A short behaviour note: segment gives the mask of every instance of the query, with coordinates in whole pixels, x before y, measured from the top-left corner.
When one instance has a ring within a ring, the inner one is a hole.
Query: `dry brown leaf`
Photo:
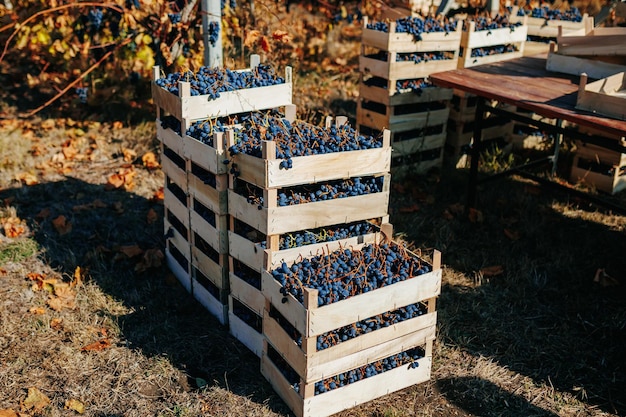
[[[521,236],[519,231],[505,228],[504,231],[504,233],[510,240],[515,241],[519,240]]]
[[[257,30],[252,30],[248,32],[244,41],[244,45],[249,48],[253,47],[261,35],[261,33]]]
[[[79,266],[78,265],[75,269],[72,282],[70,283],[70,287],[72,288],[76,287],[80,287],[84,281],[85,271]]]
[[[68,221],[64,215],[59,215],[58,217],[51,221],[55,229],[59,235],[64,235],[69,233],[72,229],[72,223]]]
[[[72,140],[67,140],[62,146],[62,152],[66,160],[70,160],[74,158],[78,153],[78,150],[75,148],[74,143]]]
[[[85,346],[81,348],[81,351],[101,351],[105,349],[110,348],[112,345],[109,339],[105,338]]]
[[[26,399],[22,403],[22,411],[32,411],[36,413],[41,411],[50,404],[50,399],[38,389],[35,387],[29,387],[28,390],[28,394]]]
[[[0,219],[4,232],[5,236],[10,238],[14,238],[18,237],[26,232],[26,227],[24,221],[16,217],[13,216],[8,218]]]
[[[40,220],[44,220],[48,218],[50,216],[51,212],[49,208],[43,208],[43,209],[39,211],[39,212],[35,217],[35,219]]]
[[[157,160],[156,155],[152,152],[148,152],[142,156],[142,162],[144,166],[148,169],[158,169],[160,166]]]
[[[496,266],[492,266],[481,268],[480,273],[485,277],[494,277],[500,275],[505,272],[504,271],[504,267],[500,265],[494,265]]]
[[[105,189],[108,190],[117,189],[123,187],[126,191],[130,191],[134,186],[134,178],[136,174],[133,167],[130,166],[125,168],[121,168],[116,174],[112,174],[108,179]]]
[[[41,315],[45,314],[45,309],[42,307],[31,307],[29,310],[30,313],[36,315]]]
[[[0,417],[19,417],[17,413],[17,412],[14,411],[9,409],[4,409],[0,410]]]
[[[278,41],[284,43],[288,43],[291,41],[291,37],[288,32],[281,30],[275,30],[272,34],[272,38],[276,41]]]
[[[150,208],[148,211],[146,218],[148,224],[152,224],[156,222],[158,219],[158,215],[154,209]]]
[[[61,286],[55,286],[54,291],[54,296],[52,296],[48,299],[47,303],[49,307],[56,311],[60,311],[64,309],[64,308],[72,310],[76,308],[75,298],[75,294],[69,287]]]
[[[56,125],[56,124],[54,119],[47,119],[40,124],[41,128],[46,130],[53,129]]]
[[[112,125],[112,128],[115,130],[119,130],[123,128],[123,122],[119,121],[114,121]]]
[[[610,287],[619,285],[619,281],[615,278],[607,274],[604,268],[599,268],[596,272],[593,281],[600,284],[603,287]]]
[[[155,202],[160,202],[162,203],[164,199],[164,187],[162,187],[155,191],[155,192],[151,198],[150,201]]]
[[[107,206],[107,204],[103,202],[103,201],[99,199],[96,199],[91,203],[94,208],[106,208]]]
[[[123,157],[124,161],[128,162],[132,162],[137,158],[137,154],[134,150],[130,149],[124,148],[122,152],[123,152]]]
[[[38,184],[38,178],[34,175],[30,173],[26,172],[16,174],[15,178],[19,181],[25,185],[29,186]]]
[[[68,399],[70,400],[66,400],[64,408],[67,409],[75,411],[80,414],[83,414],[85,411],[85,407],[83,403],[78,400],[74,399]]]
[[[122,214],[124,213],[124,209],[123,204],[121,201],[117,201],[112,204],[112,209],[118,214]]]
[[[481,223],[483,220],[483,216],[482,212],[476,209],[470,207],[468,217],[471,223]]]
[[[454,215],[447,209],[446,208],[442,214],[442,217],[447,220],[451,220],[454,219]]]
[[[271,52],[272,48],[270,43],[267,37],[263,36],[262,36],[259,41],[261,49],[265,52],[267,53]]]
[[[138,256],[144,253],[144,251],[137,245],[130,245],[126,246],[121,246],[118,251],[124,254],[129,258],[134,258],[132,257]]]
[[[136,264],[135,269],[136,272],[145,272],[147,269],[160,267],[164,258],[164,254],[161,250],[156,248],[152,248],[145,251],[143,256],[142,261]]]
[[[52,318],[50,322],[50,327],[55,330],[59,331],[63,330],[63,323],[62,319],[58,318]]]

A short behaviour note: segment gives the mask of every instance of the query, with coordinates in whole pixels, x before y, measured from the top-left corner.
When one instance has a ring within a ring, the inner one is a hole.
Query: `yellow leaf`
[[[144,166],[149,169],[155,169],[159,168],[159,164],[154,153],[152,152],[148,152],[142,156],[142,161]]]
[[[45,309],[42,307],[31,307],[29,310],[30,313],[36,315],[41,315],[45,314]]]
[[[70,287],[81,287],[84,280],[84,272],[81,268],[80,266],[77,266],[74,273],[73,280],[70,285],[72,286]]]
[[[66,400],[65,405],[65,409],[69,409],[78,412],[79,414],[83,414],[85,410],[85,407],[83,403],[78,400],[74,399],[69,399],[71,400]]]
[[[38,389],[36,387],[28,388],[28,393],[27,398],[23,401],[22,406],[22,411],[27,411],[31,410],[37,413],[41,411],[50,403],[50,399]]]
[[[134,150],[125,148],[123,150],[123,157],[124,161],[129,162],[131,162],[135,160],[137,156],[137,154]]]

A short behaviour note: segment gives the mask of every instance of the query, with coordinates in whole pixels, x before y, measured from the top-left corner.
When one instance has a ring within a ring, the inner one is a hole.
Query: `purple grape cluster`
[[[85,104],[86,102],[87,104],[88,96],[88,88],[78,87],[75,91],[81,103]]]
[[[292,157],[376,148],[382,147],[382,138],[378,139],[357,134],[355,130],[347,124],[325,128],[312,125],[302,121],[296,121],[292,123],[280,117],[268,114],[254,113],[242,121],[242,127],[236,130],[237,142],[229,148],[230,155],[245,154],[257,157],[262,157],[262,141],[276,141],[276,157],[283,160],[280,164],[280,168],[287,169],[292,167]],[[237,167],[234,163],[232,169],[233,174],[237,175]]]
[[[335,346],[341,343],[365,334],[426,314],[428,310],[427,306],[423,303],[415,303],[404,307],[377,315],[317,336],[316,345],[316,350],[319,351]],[[301,348],[302,345],[302,336],[275,308],[271,307],[269,314]]]
[[[169,20],[170,18],[171,23],[175,25],[181,22],[181,14],[179,13],[169,13],[168,16]]]
[[[215,46],[219,37],[220,32],[221,28],[220,27],[220,23],[217,21],[213,21],[209,22],[208,27],[209,43],[213,46]]]
[[[401,366],[407,366],[415,370],[419,365],[419,359],[424,358],[425,352],[423,348],[419,347],[415,347],[394,355],[372,362],[367,365],[324,379],[315,383],[315,395],[319,395],[364,379],[373,377]],[[274,363],[296,392],[300,393],[300,377],[287,363],[273,347],[269,346],[268,351],[268,358]]]
[[[517,27],[521,26],[522,22],[511,23],[507,15],[503,15],[497,14],[494,18],[482,16],[474,17],[473,20],[475,23],[475,30],[480,31],[491,30],[503,28],[509,28],[512,32]]]
[[[213,68],[204,66],[197,72],[187,71],[169,74],[165,77],[156,80],[157,85],[176,95],[179,94],[178,82],[183,80],[191,83],[191,96],[208,95],[210,99],[217,99],[221,92],[233,91],[242,89],[269,86],[285,83],[285,79],[277,75],[273,69],[268,65],[261,64],[251,70],[239,71],[234,71],[222,68]]]
[[[350,179],[329,181],[322,183],[316,183],[279,189],[277,200],[277,204],[282,207],[357,196],[382,192],[384,181],[384,177],[379,177],[355,177]],[[248,203],[257,205],[258,209],[262,210],[264,206],[263,192],[260,188],[242,181],[238,181],[235,185],[235,190],[238,194],[245,195]]]
[[[424,62],[447,60],[448,59],[453,59],[454,54],[442,51],[437,52],[418,52],[396,53],[395,62],[413,62],[417,64]],[[376,53],[367,55],[368,58],[374,59],[386,62],[389,62],[389,53],[386,51],[380,51]]]
[[[499,45],[487,47],[477,48],[472,49],[471,57],[481,57],[506,53],[516,52],[517,48],[511,44],[506,45]]]
[[[230,9],[234,10],[237,6],[237,4],[236,0],[229,0],[229,5]],[[225,8],[227,3],[226,0],[221,0],[221,8],[222,10]]]
[[[280,239],[279,249],[282,250],[319,243],[335,241],[352,237],[373,233],[377,230],[372,223],[365,221],[346,224],[328,227],[323,227],[310,230],[301,231],[282,235]],[[266,241],[260,242],[261,247],[266,248]]]
[[[91,9],[88,13],[87,18],[89,23],[94,30],[97,31],[102,27],[104,14],[102,10],[98,8],[94,8],[96,9]]]
[[[530,11],[522,8],[519,9],[517,13],[518,16],[524,16],[530,14],[534,18],[542,18],[546,20],[559,20],[577,22],[582,22],[582,16],[579,9],[575,7],[571,7],[570,9],[563,11],[556,9],[552,9],[548,6],[542,6],[544,7],[534,8]]]
[[[282,285],[281,292],[285,296],[290,294],[303,303],[303,287],[318,289],[318,306],[330,304],[420,275],[430,272],[430,266],[408,253],[405,248],[393,242],[376,245],[371,244],[363,246],[362,250],[341,249],[325,255],[319,255],[296,262],[291,267],[283,262],[281,266],[271,271],[273,277]]]
[[[396,20],[396,33],[405,33],[412,34],[415,38],[418,41],[422,40],[422,33],[443,32],[456,31],[456,21],[447,19],[441,20],[429,17],[425,19],[418,17],[404,17]],[[389,24],[385,22],[374,22],[368,23],[367,28],[370,29],[385,32],[389,32]]]

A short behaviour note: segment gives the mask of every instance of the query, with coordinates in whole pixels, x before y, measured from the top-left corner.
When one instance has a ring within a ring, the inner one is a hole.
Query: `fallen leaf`
[[[259,41],[261,49],[268,54],[272,49],[271,45],[268,40],[267,37],[263,36],[262,36]]]
[[[499,265],[494,265],[496,266],[492,266],[481,268],[480,273],[485,277],[494,277],[500,275],[505,272],[503,266]]]
[[[41,123],[41,128],[44,129],[48,130],[53,128],[56,126],[55,121],[54,119],[47,119]]]
[[[275,30],[272,34],[272,38],[277,41],[285,43],[287,43],[291,41],[291,37],[288,32],[281,30]]]
[[[155,191],[154,193],[150,200],[150,201],[155,202],[160,202],[162,203],[164,199],[164,187],[162,187]]]
[[[447,209],[446,208],[442,214],[442,217],[447,220],[451,220],[454,219],[454,215]]]
[[[128,246],[121,246],[118,251],[124,254],[129,258],[132,258],[139,255],[143,254],[145,252],[137,245],[130,245]]]
[[[504,233],[510,240],[515,241],[519,240],[521,236],[519,231],[509,229],[505,228],[504,231]]]
[[[600,284],[603,287],[610,287],[619,285],[619,281],[613,277],[607,274],[604,268],[599,268],[597,270],[593,281]]]
[[[73,288],[82,286],[84,279],[85,272],[81,269],[80,265],[75,268],[73,279],[69,286]]]
[[[456,203],[451,205],[447,208],[450,213],[456,215],[462,214],[464,211],[464,205],[460,203]]]
[[[22,411],[29,411],[31,410],[37,413],[41,411],[50,404],[50,399],[38,389],[36,387],[28,388],[28,394],[26,399],[22,403]]]
[[[148,211],[146,219],[148,224],[152,224],[156,222],[158,219],[158,215],[154,209],[150,208]]]
[[[142,260],[136,264],[135,269],[136,272],[144,272],[151,268],[156,268],[161,266],[164,258],[164,254],[160,249],[156,248],[145,250]]]
[[[26,172],[16,174],[15,178],[19,181],[25,185],[29,186],[38,184],[39,183],[38,178],[34,175],[30,173]]]
[[[261,35],[260,31],[256,30],[250,30],[246,35],[246,37],[244,41],[244,46],[248,47],[249,48],[253,47]]]
[[[9,409],[2,409],[4,410],[0,410],[0,417],[19,417],[17,413],[17,412],[14,411]]]
[[[45,309],[42,307],[31,307],[29,310],[30,313],[36,315],[41,315],[45,314]]]
[[[112,125],[112,127],[114,130],[118,130],[123,128],[123,122],[119,121],[114,121]]]
[[[74,399],[69,399],[71,400],[66,400],[65,405],[65,409],[69,409],[78,412],[79,414],[83,414],[85,410],[85,407],[83,403],[78,400]]]
[[[50,322],[50,327],[55,330],[59,331],[63,330],[62,319],[58,318],[52,318]]]
[[[112,209],[118,214],[122,214],[124,213],[124,209],[123,205],[121,201],[117,201],[112,204]]]
[[[59,234],[60,235],[64,235],[72,231],[72,223],[68,221],[64,215],[59,215],[58,217],[51,221],[55,229]]]
[[[468,217],[471,223],[481,223],[483,220],[483,216],[482,212],[476,209],[472,208],[470,208]]]
[[[137,158],[137,154],[134,150],[126,148],[124,148],[122,152],[123,152],[123,157],[124,161],[128,162],[132,162]]]
[[[44,220],[48,218],[50,216],[51,212],[49,208],[44,208],[39,211],[39,212],[35,217],[35,219],[40,220]]]
[[[101,351],[105,349],[110,348],[112,345],[109,339],[105,338],[85,346],[81,348],[81,351]]]
[[[26,226],[24,221],[14,216],[6,218],[0,220],[0,221],[4,230],[5,237],[14,238],[18,237],[26,232]]]
[[[131,164],[131,166],[124,168],[119,169],[117,173],[112,175],[108,178],[108,182],[105,185],[105,189],[108,190],[117,189],[123,187],[126,191],[130,191],[134,186],[134,178],[136,174]]]
[[[144,166],[148,169],[158,169],[160,166],[157,160],[156,155],[152,152],[148,152],[142,156],[142,162]]]
[[[76,308],[75,298],[75,294],[69,287],[61,286],[55,286],[54,291],[54,295],[49,298],[47,302],[49,307],[56,311],[60,311],[64,309],[68,309],[72,310]]]
[[[74,146],[74,142],[71,140],[67,140],[62,146],[62,153],[66,160],[70,160],[74,158],[78,153],[78,151]]]

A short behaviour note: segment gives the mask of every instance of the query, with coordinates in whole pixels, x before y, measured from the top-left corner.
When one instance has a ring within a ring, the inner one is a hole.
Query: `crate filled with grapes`
[[[250,69],[234,70],[222,68],[201,67],[197,72],[187,71],[162,76],[159,66],[153,68],[152,96],[158,111],[158,117],[164,112],[174,116],[185,125],[194,120],[228,116],[228,115],[281,107],[292,103],[292,67],[286,68],[284,77],[280,75],[269,65],[261,64],[258,55],[252,55]]]
[[[609,194],[614,194],[626,189],[626,153],[622,153],[604,148],[600,146],[580,141],[575,141],[575,153],[570,175],[570,181],[574,183],[581,182],[596,189]],[[626,145],[626,140],[623,136],[613,135],[609,135],[584,127],[578,127],[582,133],[604,137],[610,140]]]
[[[527,17],[520,21],[512,22],[508,15],[497,15],[493,17],[487,16],[475,16],[464,21],[461,42],[461,49],[458,67],[463,68],[486,64],[523,56],[524,47],[526,40],[528,27],[525,23]]]
[[[439,295],[441,284],[440,256],[437,251],[433,256],[433,263],[429,263],[381,234],[378,242],[347,247],[308,258],[285,259],[279,267],[263,272],[262,290],[268,301],[263,322],[266,341],[262,359],[262,371],[297,415],[328,415],[392,391],[379,392],[366,390],[365,397],[352,397],[358,386],[365,388],[363,371],[370,366],[370,372],[365,372],[372,383],[383,370],[391,371],[396,367],[415,369],[429,361],[436,325],[435,298]],[[430,370],[426,370],[418,380],[410,378],[403,382],[401,389],[429,378]],[[394,357],[386,366],[381,366],[387,359]],[[339,402],[329,406],[331,400]]]
[[[387,106],[405,105],[410,104],[434,101],[446,101],[451,99],[453,93],[452,89],[439,87],[435,86],[429,82],[427,77],[393,80],[379,77],[367,76],[362,75],[359,84],[359,98],[367,100],[381,103]]]
[[[470,144],[474,135],[475,121],[463,122],[457,122],[450,120],[448,125],[446,145],[458,149],[465,145]],[[481,131],[481,139],[485,141],[507,136],[511,134],[513,127],[511,120],[500,116],[493,116],[484,119]]]
[[[256,355],[261,358],[262,353],[264,336],[263,333],[263,317],[243,303],[235,297],[229,295],[228,300],[228,309],[229,329],[230,333]]]
[[[540,7],[535,7],[531,9],[525,8],[520,8],[516,6],[511,8],[510,21],[513,23],[526,21],[528,28],[527,33],[531,40],[538,41],[554,39],[557,37],[559,27],[562,28],[563,33],[570,33],[580,31],[590,26],[593,27],[593,17],[589,17],[587,13],[581,14],[579,9],[575,7],[561,10],[548,5],[543,5]]]

